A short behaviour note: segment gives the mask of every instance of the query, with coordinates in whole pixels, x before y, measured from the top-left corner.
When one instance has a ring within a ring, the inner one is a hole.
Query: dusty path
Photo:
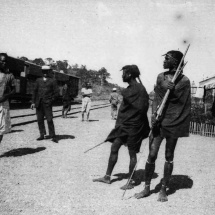
[[[118,188],[126,183],[127,179],[124,177],[128,170],[128,158],[127,148],[123,147],[120,150],[119,159],[113,174],[113,183],[109,185],[91,182],[93,178],[105,175],[110,148],[110,144],[106,143],[86,154],[82,153],[89,148],[103,141],[114,125],[114,121],[110,120],[110,107],[93,110],[90,117],[92,121],[88,122],[81,122],[80,113],[70,115],[69,119],[55,118],[54,120],[56,131],[60,139],[59,144],[53,143],[48,139],[37,143],[38,132],[37,123],[32,123],[14,127],[12,133],[5,135],[0,148],[0,214],[3,215],[72,215],[80,214],[89,215],[121,215],[140,214],[159,215],[163,214],[184,215],[190,214],[205,215],[215,214],[215,182],[214,178],[215,160],[215,142],[213,138],[197,136],[192,135],[188,138],[184,138],[180,140],[177,146],[175,157],[175,166],[171,183],[172,189],[169,196],[169,201],[165,203],[157,202],[158,193],[156,188],[162,177],[162,173],[164,162],[164,143],[161,147],[152,184],[153,193],[148,198],[139,200],[132,198],[127,199],[143,188],[143,183],[132,190],[127,191],[125,197],[127,200],[121,200],[123,191]],[[144,165],[148,151],[148,140],[144,140],[142,147],[142,158],[137,168],[139,174],[143,182]],[[12,116],[21,114],[32,113],[32,110],[11,111]],[[17,123],[18,118],[13,118],[12,122]],[[123,179],[116,177],[121,175]],[[35,119],[34,115],[31,119]]]

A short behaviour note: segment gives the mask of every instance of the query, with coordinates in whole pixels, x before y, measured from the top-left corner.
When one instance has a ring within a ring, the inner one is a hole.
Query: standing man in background
[[[84,112],[86,112],[87,116],[87,121],[89,121],[89,117],[91,105],[91,101],[92,91],[90,83],[88,83],[87,82],[86,87],[81,89],[82,99],[82,121],[84,121]]]
[[[117,117],[117,109],[119,101],[119,96],[117,92],[115,91],[117,91],[116,88],[113,88],[113,92],[111,93],[109,101],[110,101],[111,105],[111,115],[112,119],[116,119]]]
[[[42,66],[42,69],[43,77],[37,79],[36,82],[32,97],[32,102],[31,109],[32,109],[36,108],[36,112],[39,130],[40,132],[40,137],[36,139],[39,141],[45,139],[46,132],[45,127],[44,121],[44,117],[46,117],[48,126],[49,134],[50,138],[51,137],[52,141],[57,143],[58,141],[55,134],[55,130],[53,120],[52,106],[54,101],[58,97],[59,93],[59,91],[57,83],[53,78],[48,77],[48,76],[52,70],[49,66]]]
[[[1,143],[3,136],[3,134],[9,133],[11,130],[11,124],[10,113],[9,100],[8,100],[15,92],[15,79],[13,75],[14,74],[9,73],[8,70],[7,65],[7,61],[8,57],[6,53],[0,53],[0,143]]]

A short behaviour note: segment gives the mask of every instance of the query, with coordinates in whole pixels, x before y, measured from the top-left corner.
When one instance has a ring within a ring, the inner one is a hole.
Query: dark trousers
[[[55,130],[53,120],[52,106],[47,106],[41,101],[39,106],[36,110],[38,125],[40,133],[41,136],[46,135],[46,133],[44,121],[44,117],[46,117],[48,126],[49,133],[50,137],[54,137],[55,135]]]

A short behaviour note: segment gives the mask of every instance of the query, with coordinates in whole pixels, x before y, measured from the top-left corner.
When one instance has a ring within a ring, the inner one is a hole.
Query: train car
[[[11,97],[11,101],[16,100],[14,101],[28,102],[30,101],[32,97],[32,93],[35,86],[35,83],[37,78],[42,77],[42,73],[41,66],[34,64],[30,62],[15,58],[9,56],[8,59],[8,64],[9,72],[13,73],[14,77],[15,77],[16,87],[16,93]],[[65,83],[67,83],[70,90],[71,97],[73,98],[77,97],[78,93],[79,79],[79,77],[55,71],[51,71],[53,72],[49,75],[57,80],[58,85],[60,90],[59,99],[61,98],[62,94],[62,88]]]

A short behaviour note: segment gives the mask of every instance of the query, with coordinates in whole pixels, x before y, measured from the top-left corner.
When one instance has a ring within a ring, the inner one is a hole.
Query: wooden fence
[[[214,137],[215,137],[215,126],[211,124],[204,123],[200,123],[192,122],[190,124],[190,133],[194,134],[198,134],[203,136]]]

